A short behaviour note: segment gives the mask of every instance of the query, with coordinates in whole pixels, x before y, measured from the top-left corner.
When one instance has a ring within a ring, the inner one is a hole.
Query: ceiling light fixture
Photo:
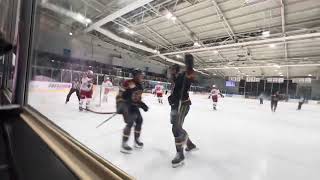
[[[167,13],[165,16],[167,19],[171,19],[173,17],[172,13],[168,12]]]
[[[134,34],[134,31],[133,31],[129,29],[125,28],[124,31],[125,33],[130,34]]]
[[[275,48],[277,46],[274,44],[270,44],[269,47],[271,48]]]
[[[72,36],[74,34],[71,32],[69,32],[69,35]]]
[[[143,41],[141,40],[138,42],[143,43]]]
[[[312,76],[312,74],[308,74],[308,76]]]
[[[264,31],[263,33],[262,31],[262,36],[265,37],[269,37],[270,35],[270,31]]]
[[[200,47],[201,46],[199,42],[194,42],[194,46],[196,47]]]
[[[280,68],[281,66],[276,64],[272,65],[277,68]]]

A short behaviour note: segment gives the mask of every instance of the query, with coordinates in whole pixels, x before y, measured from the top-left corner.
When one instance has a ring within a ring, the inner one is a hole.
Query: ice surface
[[[77,100],[74,94],[68,104],[64,104],[66,94],[57,92],[52,93],[30,93],[29,103],[78,140],[103,157],[138,179],[147,180],[167,179],[178,180],[208,179],[221,180],[320,180],[320,106],[304,104],[301,111],[296,111],[297,103],[291,103],[279,102],[277,113],[272,113],[270,109],[270,102],[266,101],[264,105],[259,105],[257,100],[230,98],[219,99],[218,111],[213,112],[211,102],[206,96],[196,95],[192,96],[192,105],[184,126],[192,140],[199,147],[199,151],[186,154],[185,166],[175,169],[171,168],[171,161],[175,154],[174,139],[172,135],[169,114],[170,109],[166,100],[163,105],[157,103],[156,97],[149,95],[144,95],[144,100],[150,106],[150,111],[146,113],[142,112],[144,119],[142,134],[142,139],[145,144],[144,149],[135,151],[130,155],[120,153],[120,142],[124,123],[121,116],[117,116],[98,129],[95,127],[111,115],[100,115],[87,112],[79,112]],[[114,111],[114,97],[109,97],[110,102],[102,104],[103,111]],[[132,136],[130,141],[132,145]]]

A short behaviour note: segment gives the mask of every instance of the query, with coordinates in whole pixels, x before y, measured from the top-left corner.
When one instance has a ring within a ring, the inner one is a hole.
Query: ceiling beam
[[[235,38],[235,34],[228,21],[225,17],[220,7],[216,1],[215,0],[211,0],[215,8],[217,14],[220,20],[222,20],[222,23],[224,27],[231,39],[234,39]]]
[[[227,67],[209,67],[202,69],[205,70],[224,70],[241,69],[249,69],[266,68],[276,68],[275,66],[269,65],[262,65],[260,66],[243,66]],[[312,64],[288,64],[277,66],[281,68],[282,67],[311,67],[320,66],[320,63],[316,63]]]
[[[168,58],[166,56],[159,54],[155,53],[155,50],[151,48],[145,46],[128,40],[120,37],[109,31],[105,29],[98,27],[100,28],[96,28],[95,30],[108,37],[118,42],[126,44],[126,45],[134,47],[147,52],[151,53],[156,54],[161,58],[168,62],[175,63],[173,64],[178,64],[182,66],[185,66],[185,64],[181,62]],[[208,75],[208,74],[203,72],[199,70],[194,70],[204,75]]]
[[[89,32],[96,29],[100,28],[101,26],[118,18],[128,13],[153,1],[154,0],[136,0],[125,7],[105,17],[100,20],[97,21],[92,24],[87,28],[86,27],[85,32]]]
[[[242,47],[248,46],[259,45],[263,44],[280,43],[284,41],[291,41],[307,39],[314,38],[320,38],[320,33],[307,33],[309,34],[295,35],[283,37],[274,38],[259,40],[245,42],[228,44],[224,45],[208,47],[194,49],[179,51],[164,53],[161,55],[173,55],[183,53],[190,53],[203,52],[222,49],[234,48],[244,46]]]

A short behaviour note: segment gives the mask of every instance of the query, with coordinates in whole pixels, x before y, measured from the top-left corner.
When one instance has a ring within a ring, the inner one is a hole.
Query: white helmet
[[[87,73],[87,75],[90,76],[88,77],[93,76],[93,74],[94,74],[92,70],[88,70]]]

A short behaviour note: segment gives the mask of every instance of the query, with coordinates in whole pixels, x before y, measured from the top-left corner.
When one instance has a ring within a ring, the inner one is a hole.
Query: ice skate
[[[137,138],[134,142],[134,147],[138,149],[142,149],[144,145],[144,143],[143,143],[138,139]]]
[[[197,145],[192,144],[188,146],[185,148],[186,153],[187,152],[191,152],[199,150],[196,146]]]
[[[176,156],[175,157],[172,161],[172,167],[175,168],[179,167],[180,166],[184,165],[184,156],[182,152],[177,152]]]
[[[125,154],[131,154],[132,150],[132,148],[125,142],[123,143],[122,143],[120,152],[124,153]]]

